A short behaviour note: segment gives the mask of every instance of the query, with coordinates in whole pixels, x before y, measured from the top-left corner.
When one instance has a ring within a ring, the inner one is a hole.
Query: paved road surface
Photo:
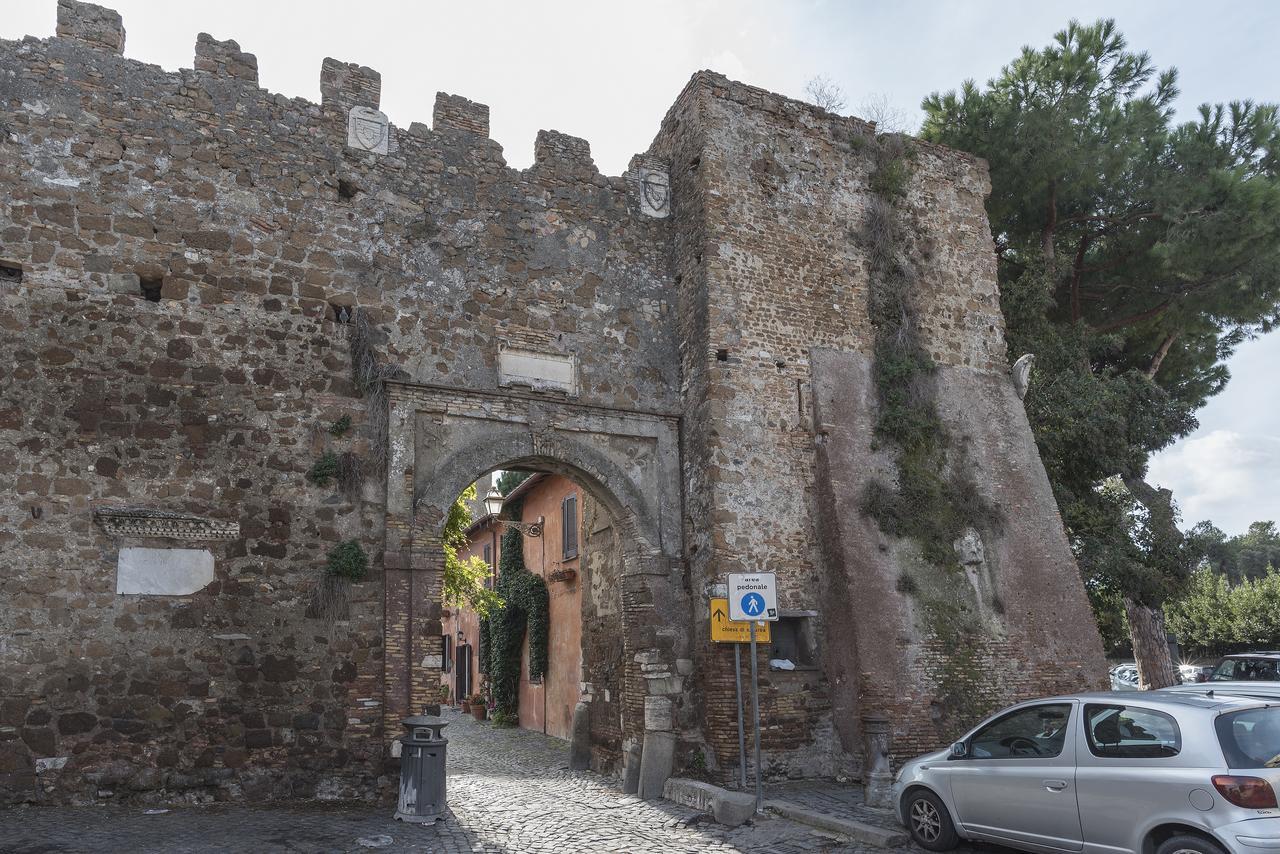
[[[162,814],[146,815],[143,807],[41,807],[0,810],[0,852],[7,854],[59,854],[112,852],[182,854],[186,852],[298,852],[311,853],[387,851],[444,854],[487,852],[575,854],[590,852],[674,854],[681,852],[743,852],[747,854],[866,854],[882,850],[856,845],[777,817],[765,818],[731,831],[688,809],[665,802],[647,802],[620,793],[614,782],[592,773],[568,771],[566,743],[539,734],[501,729],[456,714],[449,728],[449,817],[433,826],[406,825],[390,819],[390,809],[360,804],[306,804],[262,809],[225,805],[174,808]]]

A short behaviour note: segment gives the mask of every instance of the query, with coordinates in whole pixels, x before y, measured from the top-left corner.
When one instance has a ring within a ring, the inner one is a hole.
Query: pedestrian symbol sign
[[[711,641],[723,643],[748,643],[750,639],[749,623],[731,621],[728,617],[728,600],[724,598],[710,598]],[[757,641],[768,644],[771,639],[769,622],[761,622],[757,628]]]
[[[750,574],[728,574],[728,595],[730,607],[730,619],[736,621],[776,621],[778,617],[775,574],[771,573],[754,573]]]

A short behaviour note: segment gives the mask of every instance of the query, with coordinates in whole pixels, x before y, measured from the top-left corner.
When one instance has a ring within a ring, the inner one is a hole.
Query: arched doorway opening
[[[481,715],[492,716],[496,725],[517,726],[573,743],[574,753],[598,770],[611,771],[620,766],[623,755],[625,669],[621,625],[622,544],[609,510],[575,479],[552,471],[489,472],[461,493],[447,519],[443,537],[446,556],[442,617],[441,698],[452,704],[483,702]]]

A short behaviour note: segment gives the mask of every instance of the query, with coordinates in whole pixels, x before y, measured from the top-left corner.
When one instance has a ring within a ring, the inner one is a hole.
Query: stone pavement
[[[764,786],[763,796],[766,803],[773,800],[786,801],[805,809],[839,816],[879,827],[901,829],[891,811],[872,808],[865,805],[862,787],[857,785],[842,785],[826,780],[820,781],[792,781]]]
[[[121,853],[248,852],[368,852],[374,850],[439,854],[478,852],[578,854],[582,852],[656,853],[699,852],[743,852],[747,854],[868,854],[882,850],[860,846],[777,817],[762,817],[733,831],[713,823],[706,816],[664,801],[648,802],[622,794],[614,781],[589,772],[569,772],[565,742],[520,730],[501,729],[446,711],[452,723],[444,732],[449,739],[449,816],[433,826],[405,825],[391,819],[392,808],[364,804],[304,803],[258,808],[236,805],[180,807],[149,816],[144,807],[33,807],[0,811],[0,851],[6,854]],[[807,796],[810,806],[823,801],[822,787],[813,787]]]

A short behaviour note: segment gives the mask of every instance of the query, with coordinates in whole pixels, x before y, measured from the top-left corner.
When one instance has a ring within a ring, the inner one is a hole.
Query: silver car
[[[993,842],[1028,851],[1155,854],[1280,854],[1280,812],[1275,791],[1280,785],[1280,699],[1164,691],[1090,693],[1025,702],[991,717],[946,750],[906,762],[894,781],[898,816],[917,844],[934,851],[947,851],[963,839]]]

